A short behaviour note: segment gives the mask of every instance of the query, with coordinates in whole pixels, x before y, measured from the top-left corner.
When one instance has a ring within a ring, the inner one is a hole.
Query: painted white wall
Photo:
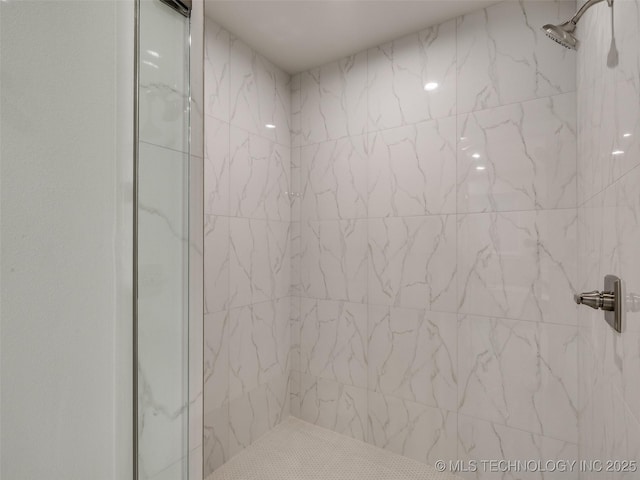
[[[8,479],[46,478],[72,480],[130,478],[131,468],[131,206],[133,58],[133,1],[42,1],[20,2],[12,0],[0,3],[1,87],[1,276],[1,475]]]

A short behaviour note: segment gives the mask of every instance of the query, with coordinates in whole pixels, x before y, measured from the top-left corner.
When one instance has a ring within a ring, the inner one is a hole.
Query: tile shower
[[[209,18],[205,24],[205,219],[204,472],[206,476],[290,415],[431,465],[437,460],[614,458],[618,452],[605,451],[619,437],[628,458],[639,457],[640,439],[638,390],[630,380],[638,370],[638,329],[629,313],[629,339],[615,337],[598,315],[575,307],[572,293],[599,287],[604,273],[623,273],[630,285],[637,284],[637,254],[630,251],[637,237],[637,175],[639,128],[638,1],[618,1],[620,68],[613,74],[605,66],[610,11],[604,7],[587,12],[581,32],[583,47],[577,54],[548,41],[539,26],[572,17],[576,2],[504,2],[290,77]],[[629,133],[624,156],[610,157],[610,146],[621,132]],[[603,424],[600,410],[614,404],[616,417]],[[620,122],[597,121],[610,114]]]

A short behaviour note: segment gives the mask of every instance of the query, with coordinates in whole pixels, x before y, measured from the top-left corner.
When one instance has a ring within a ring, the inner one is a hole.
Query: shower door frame
[[[132,435],[133,439],[132,460],[132,479],[139,480],[139,377],[138,373],[139,351],[139,310],[138,306],[139,288],[139,205],[140,115],[140,10],[141,0],[134,0],[134,26],[133,111],[134,130],[133,135],[133,174],[132,197],[133,208],[132,217],[133,262],[132,275],[132,353],[133,357],[132,368]],[[191,16],[193,4],[192,0],[158,0],[188,19],[189,33],[186,53],[189,58],[187,69],[189,76],[188,89],[187,116],[188,126],[187,183],[188,187],[185,197],[188,205],[186,230],[188,235],[186,262],[188,273],[193,262],[193,245],[197,248],[203,244],[203,238],[192,238],[192,221],[198,218],[197,214],[203,206],[195,205],[196,209],[194,213],[192,182],[199,172],[192,172],[192,132],[193,125],[192,98],[192,59],[193,53]],[[186,333],[184,344],[186,346],[185,365],[186,406],[185,415],[186,434],[184,438],[186,444],[184,461],[187,467],[183,470],[187,475],[186,480],[200,480],[192,478],[190,470],[190,446],[189,442],[191,426],[190,419],[191,415],[190,406],[192,402],[190,356],[191,345],[189,332],[192,324],[198,318],[192,318],[191,306],[194,301],[203,303],[203,297],[197,293],[203,289],[193,289],[190,283],[191,276],[187,273],[186,316],[183,320],[183,326]],[[200,100],[202,94],[195,97]],[[198,229],[196,224],[196,232],[204,229]]]

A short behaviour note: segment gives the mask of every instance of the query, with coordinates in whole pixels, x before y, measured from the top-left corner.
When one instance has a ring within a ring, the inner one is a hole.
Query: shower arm
[[[577,24],[586,11],[594,5],[605,0],[588,0],[578,11],[571,19],[569,22],[572,24],[572,28],[571,33],[576,29]],[[606,0],[609,7],[613,7],[613,0]]]

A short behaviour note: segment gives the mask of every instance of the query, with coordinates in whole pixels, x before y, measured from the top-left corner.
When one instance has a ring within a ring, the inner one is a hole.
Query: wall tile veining
[[[291,413],[304,419],[422,461],[496,458],[577,459],[577,313],[571,297],[577,286],[577,204],[575,54],[547,40],[539,26],[572,16],[575,2],[505,2],[294,76],[291,81],[292,189],[302,194],[292,205]]]
[[[607,8],[591,9],[583,19],[584,24],[581,34],[582,47],[578,54],[578,173],[579,290],[602,289],[603,275],[614,274],[623,279],[626,302],[622,334],[615,333],[602,319],[601,313],[586,309],[580,310],[578,343],[579,351],[579,436],[580,458],[586,460],[640,460],[640,390],[637,379],[640,372],[640,319],[636,300],[640,287],[640,231],[638,220],[640,204],[640,4],[637,0],[616,0],[613,11]],[[612,69],[605,66],[611,40],[612,24],[619,53],[619,65]],[[637,471],[618,472],[615,478],[637,478]],[[600,478],[597,473],[586,472],[582,479]]]
[[[637,170],[640,134],[638,31],[640,13],[637,0],[618,0],[614,11],[620,62],[616,70],[605,69],[610,25],[609,9],[603,4],[590,10],[578,29],[582,45],[578,55],[546,39],[540,25],[563,21],[576,11],[575,1],[505,2],[288,78],[213,23],[207,24],[207,243],[217,255],[207,256],[207,382],[210,399],[205,449],[211,470],[288,414],[427,463],[438,460],[638,458],[640,390],[631,379],[640,371],[638,328],[631,323],[636,313],[628,313],[627,334],[617,338],[595,312],[577,309],[571,297],[575,291],[599,288],[603,273],[620,273],[631,293],[639,291],[636,264]],[[288,373],[289,405],[278,396],[286,387]],[[466,473],[468,478],[490,478],[486,475]],[[576,471],[562,478],[579,478]]]
[[[288,377],[290,341],[289,332],[290,302],[289,297],[291,258],[289,243],[290,215],[290,136],[289,127],[290,95],[289,76],[272,65],[231,34],[208,19],[205,26],[205,259],[204,472],[206,476],[289,415]]]

